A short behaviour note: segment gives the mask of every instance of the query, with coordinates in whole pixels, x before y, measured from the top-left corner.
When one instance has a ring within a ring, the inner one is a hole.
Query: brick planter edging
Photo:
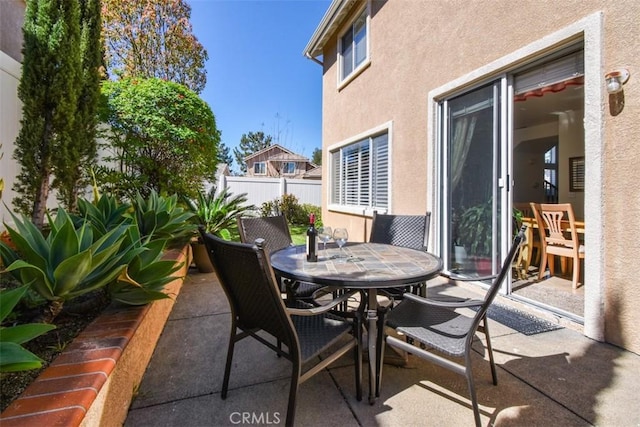
[[[123,426],[131,401],[146,369],[161,333],[186,276],[190,259],[187,246],[183,251],[171,251],[165,258],[186,263],[176,274],[176,279],[166,286],[165,291],[173,298],[160,300],[144,306],[113,306],[108,308],[75,338],[72,342],[51,364],[0,416],[1,427],[58,426]]]

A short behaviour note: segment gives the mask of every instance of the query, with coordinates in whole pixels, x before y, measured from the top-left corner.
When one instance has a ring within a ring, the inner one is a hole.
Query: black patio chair
[[[427,211],[425,215],[403,215],[379,214],[374,210],[372,220],[371,230],[369,241],[373,243],[382,243],[411,248],[426,251],[428,246],[429,230],[431,213]],[[378,290],[382,293],[393,299],[401,299],[403,294],[408,291],[425,296],[426,288],[426,283],[416,283],[403,288],[391,288]]]
[[[203,239],[217,275],[231,307],[232,322],[221,396],[224,400],[227,395],[235,343],[247,337],[252,337],[292,362],[292,372],[287,413],[285,424],[291,427],[294,423],[298,386],[352,349],[354,353],[356,394],[359,401],[362,397],[362,318],[356,315],[352,321],[333,315],[327,312],[351,296],[347,293],[323,307],[301,308],[285,307],[268,256],[264,251],[264,239],[258,239],[255,245],[225,241],[200,230]],[[279,343],[285,345],[281,348],[264,337],[264,333],[271,335]],[[331,353],[324,352],[336,346],[340,347]],[[323,354],[322,360],[317,356]],[[302,371],[303,364],[306,370]]]
[[[477,331],[485,334],[492,376],[494,385],[497,385],[497,377],[487,319],[487,310],[497,294],[501,285],[511,270],[513,261],[525,235],[526,226],[523,226],[517,235],[498,275],[473,279],[477,280],[494,280],[482,299],[473,299],[453,301],[431,300],[412,294],[406,294],[403,299],[387,316],[386,325],[407,338],[407,342],[387,334],[386,344],[432,362],[466,377],[472,404],[476,425],[480,427],[480,418],[471,364],[471,351],[473,340]],[[459,363],[456,359],[465,359]],[[428,352],[426,348],[433,350]]]
[[[268,254],[293,244],[285,215],[277,215],[279,216],[259,217],[238,217],[237,222],[241,241],[244,243],[252,243],[261,238],[265,240],[264,245],[264,249]],[[305,282],[296,282],[277,277],[282,292],[286,294],[288,303],[294,304],[295,300],[299,299],[311,301],[315,292],[322,288],[323,286]]]
[[[372,220],[369,242],[388,244],[426,251],[428,246],[429,230],[431,213],[427,211],[424,215],[409,215],[379,214],[374,210]],[[388,302],[384,304],[378,304],[377,341],[377,383],[382,369],[383,359],[383,351],[384,325],[388,310],[393,308],[397,301],[402,300],[406,292],[426,296],[426,283],[420,282],[400,288],[384,288],[378,289],[378,293],[388,298]],[[403,355],[401,364],[406,362],[406,355]]]

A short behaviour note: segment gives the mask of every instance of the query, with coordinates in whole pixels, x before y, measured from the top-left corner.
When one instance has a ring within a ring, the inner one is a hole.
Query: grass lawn
[[[289,226],[292,239],[292,240],[295,245],[304,244],[306,243],[306,234],[307,226]]]

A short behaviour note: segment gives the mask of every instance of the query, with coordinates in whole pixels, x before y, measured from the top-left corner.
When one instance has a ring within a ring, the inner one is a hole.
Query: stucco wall
[[[435,121],[429,110],[429,92],[461,77],[472,75],[478,69],[539,41],[593,14],[602,13],[602,51],[585,53],[586,62],[595,54],[603,66],[597,84],[604,86],[603,73],[619,67],[627,67],[632,77],[624,88],[624,109],[616,116],[610,115],[610,99],[604,91],[599,106],[588,105],[599,114],[586,114],[584,127],[590,129],[584,145],[596,145],[602,156],[587,158],[587,168],[597,168],[589,185],[597,185],[597,198],[585,193],[585,219],[595,228],[587,238],[598,250],[589,254],[602,268],[586,268],[586,283],[605,290],[589,300],[592,306],[606,309],[606,340],[640,354],[640,287],[635,283],[636,269],[629,257],[637,246],[638,224],[628,218],[636,218],[640,203],[640,192],[634,184],[640,178],[638,106],[640,69],[637,50],[640,45],[640,26],[636,23],[640,12],[640,3],[630,0],[616,1],[569,1],[560,3],[541,1],[460,1],[442,2],[393,0],[373,2],[370,27],[371,63],[359,76],[338,90],[336,56],[337,34],[325,45],[323,80],[323,206],[327,207],[328,147],[388,121],[394,122],[391,143],[392,192],[392,212],[419,213],[433,208],[430,196],[433,176],[430,141],[434,132],[432,126]],[[327,224],[348,226],[357,240],[367,235],[368,218],[325,211],[322,216]],[[592,123],[594,117],[602,117],[602,122]],[[600,40],[588,41],[600,46]]]

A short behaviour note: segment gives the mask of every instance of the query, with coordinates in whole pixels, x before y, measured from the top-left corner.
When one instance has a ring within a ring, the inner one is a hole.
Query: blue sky
[[[297,153],[310,158],[315,148],[321,148],[321,105],[322,67],[303,56],[302,52],[330,4],[330,0],[187,0],[192,8],[191,21],[195,35],[208,52],[206,88],[200,95],[211,108],[216,118],[217,126],[222,133],[222,142],[233,150],[238,144],[242,135],[251,132],[262,131],[273,136],[274,141]]]

